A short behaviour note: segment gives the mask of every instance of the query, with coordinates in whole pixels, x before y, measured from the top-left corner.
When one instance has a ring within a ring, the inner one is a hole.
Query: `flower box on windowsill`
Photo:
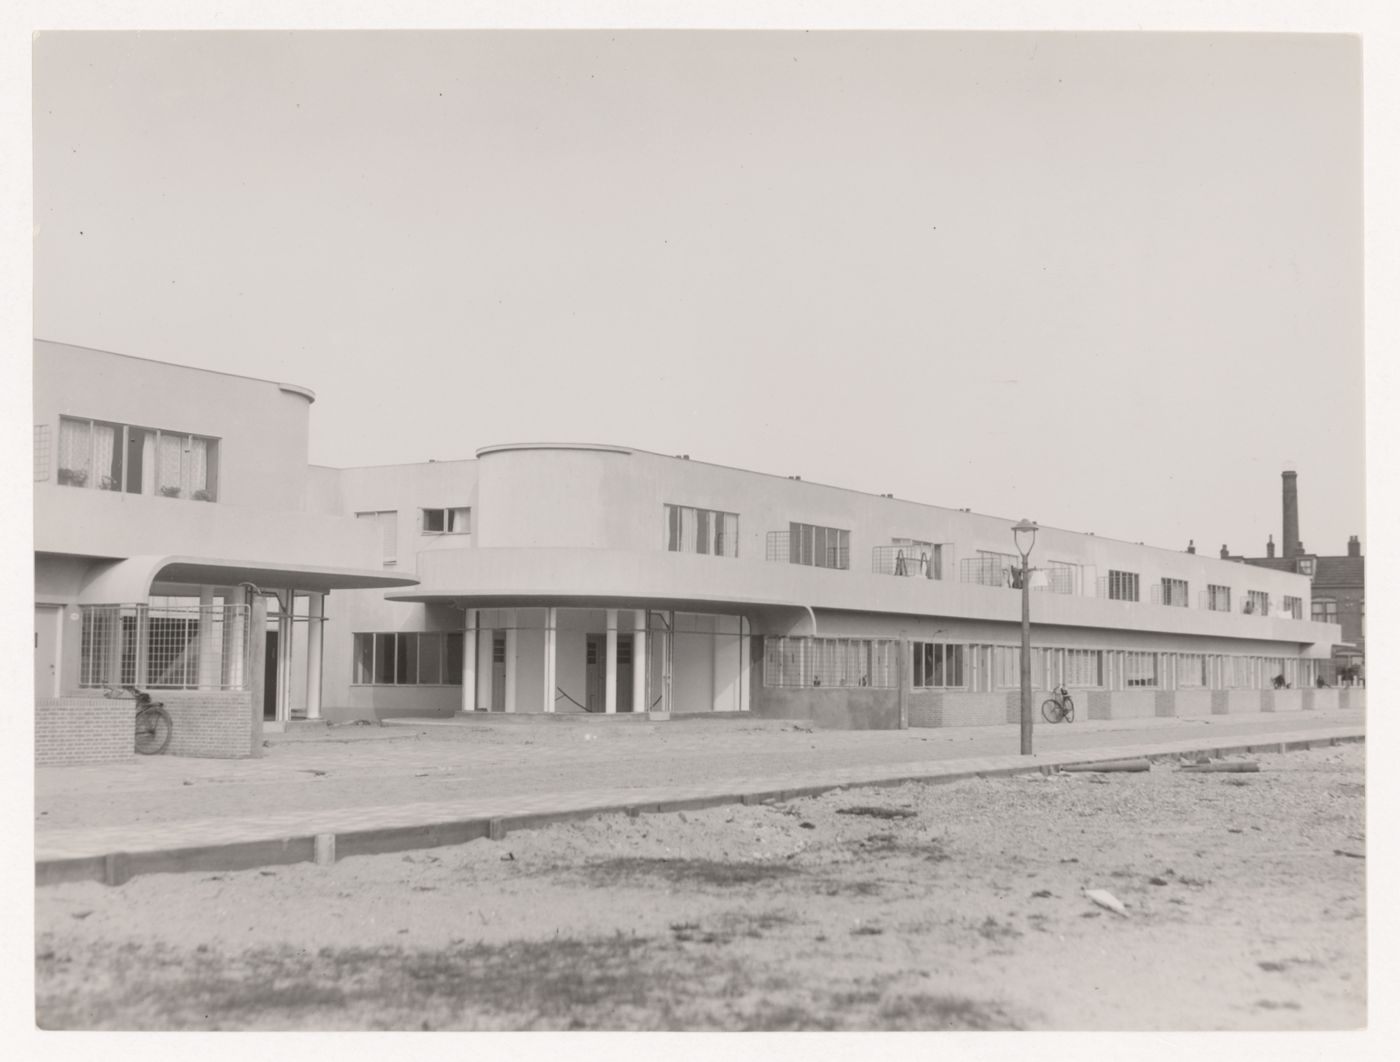
[[[164,486],[159,488],[159,493],[163,496],[169,498],[179,498],[182,492],[180,488],[175,486]]]
[[[211,502],[215,500],[214,496],[210,491],[203,489],[196,489],[191,496],[192,500]]]
[[[60,485],[85,486],[89,474],[83,469],[58,468],[57,480]]]

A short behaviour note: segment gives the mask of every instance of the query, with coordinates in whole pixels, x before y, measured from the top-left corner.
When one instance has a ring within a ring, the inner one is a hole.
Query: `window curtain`
[[[90,481],[89,485],[108,490],[120,490],[120,483],[116,480],[114,466],[114,453],[116,444],[117,430],[114,425],[100,424],[93,424],[93,445],[94,481]]]
[[[205,491],[207,487],[208,457],[208,441],[201,438],[190,438],[189,459],[185,464],[182,485],[183,496],[190,497],[197,491]]]
[[[157,488],[161,494],[172,493],[183,489],[181,478],[182,454],[182,438],[178,436],[161,434],[158,446],[158,465]]]
[[[90,424],[85,421],[63,419],[60,423],[58,454],[58,466],[60,470],[60,483],[66,479],[65,472],[82,472],[86,481],[86,474],[90,472],[91,452]]]

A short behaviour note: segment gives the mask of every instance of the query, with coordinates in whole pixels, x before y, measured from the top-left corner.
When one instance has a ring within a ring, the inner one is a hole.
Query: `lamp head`
[[[1024,518],[1012,528],[1017,548],[1023,557],[1027,557],[1033,548],[1038,527],[1035,523]]]

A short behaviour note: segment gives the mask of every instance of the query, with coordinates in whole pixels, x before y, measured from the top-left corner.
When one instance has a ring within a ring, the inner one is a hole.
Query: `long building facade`
[[[161,689],[167,701],[236,703],[257,729],[305,716],[344,720],[482,712],[646,715],[741,712],[852,728],[989,724],[1014,719],[1019,686],[1020,576],[1010,520],[596,442],[484,446],[471,459],[343,469],[307,465],[309,390],[38,341],[35,362],[36,698],[59,715],[112,684]],[[1313,683],[1340,636],[1336,624],[1314,621],[1307,576],[1043,527],[1031,552],[1032,684],[1040,691],[1065,683],[1093,717],[1300,709],[1329,701]]]

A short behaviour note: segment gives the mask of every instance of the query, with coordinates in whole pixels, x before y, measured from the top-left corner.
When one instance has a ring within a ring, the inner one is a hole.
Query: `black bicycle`
[[[135,700],[136,705],[134,746],[137,753],[145,755],[154,755],[163,752],[170,742],[173,731],[173,723],[162,702],[155,702],[148,693],[133,686],[112,687],[107,685],[104,696],[111,698],[129,696]]]
[[[1074,705],[1067,689],[1062,685],[1053,691],[1053,696],[1045,701],[1042,706],[1042,714],[1049,723],[1058,723],[1062,721],[1072,722],[1074,717]]]

